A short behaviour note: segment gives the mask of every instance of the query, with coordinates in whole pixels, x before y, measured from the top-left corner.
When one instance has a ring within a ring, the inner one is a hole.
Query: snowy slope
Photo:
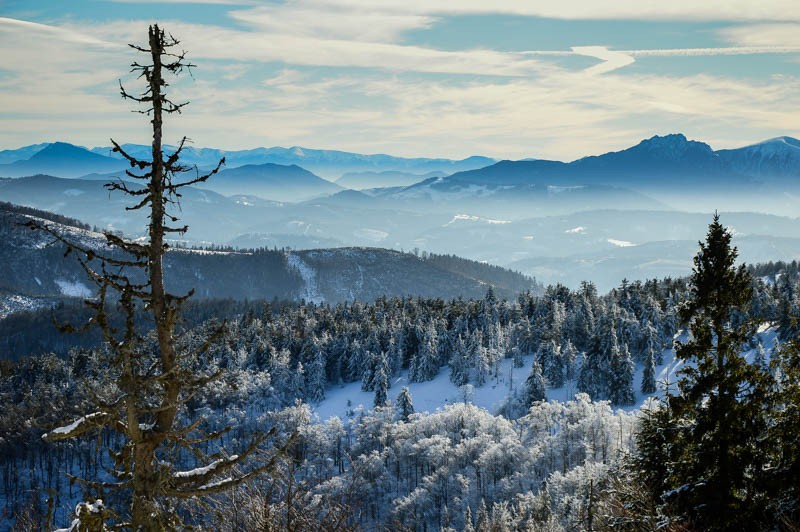
[[[407,370],[390,381],[389,397],[393,402],[404,385],[409,387],[416,412],[435,412],[447,405],[466,401],[495,414],[507,400],[512,392],[523,386],[531,370],[535,355],[526,355],[522,368],[512,368],[512,359],[502,359],[496,374],[482,386],[459,387],[450,382],[448,368],[443,368],[433,380],[425,382],[409,382]],[[320,420],[324,421],[334,416],[344,419],[356,417],[360,411],[372,409],[374,393],[362,391],[360,381],[326,389],[326,399],[311,407]],[[680,370],[684,363],[676,359],[674,349],[665,349],[662,353],[664,363],[656,367],[657,392],[652,396],[663,397],[666,389],[671,386],[674,393]],[[562,387],[557,389],[547,388],[547,400],[569,401],[578,392],[576,382],[568,382]],[[640,389],[643,367],[638,364],[634,377],[634,389],[636,393],[636,404],[622,408],[628,412],[638,410],[651,395],[642,394]],[[775,329],[763,326],[759,330],[758,337],[769,358],[777,333]],[[746,360],[751,361],[755,354],[755,349],[750,349],[745,354]],[[684,337],[676,337],[679,342]]]

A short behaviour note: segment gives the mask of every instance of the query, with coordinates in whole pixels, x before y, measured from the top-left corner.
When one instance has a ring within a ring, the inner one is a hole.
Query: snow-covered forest
[[[223,376],[186,404],[186,418],[203,417],[206,432],[234,424],[221,443],[234,445],[277,426],[269,441],[277,445],[295,435],[277,470],[222,497],[208,500],[214,512],[186,505],[181,512],[214,528],[250,529],[267,519],[279,526],[369,528],[404,526],[410,529],[469,528],[576,530],[614,516],[607,488],[635,451],[640,406],[655,408],[642,398],[677,389],[676,382],[656,382],[658,368],[675,355],[671,344],[683,328],[678,311],[692,295],[686,279],[627,283],[602,296],[588,282],[574,292],[562,286],[549,286],[540,297],[525,292],[512,301],[497,299],[490,289],[483,299],[452,301],[400,298],[328,306],[309,303],[290,306],[254,305],[224,323],[218,340],[204,354],[186,362],[202,374],[222,370]],[[78,419],[111,379],[102,349],[76,348],[67,357],[41,356],[4,364],[1,384],[2,484],[4,523],[67,523],[76,502],[97,493],[68,481],[67,473],[89,478],[104,478],[104,469],[112,465],[100,449],[119,445],[113,432],[57,444],[43,443],[41,434],[66,419]],[[752,363],[767,368],[775,348],[796,335],[792,318],[798,311],[798,265],[778,263],[751,268],[753,295],[736,319],[765,325],[744,347]],[[434,411],[416,412],[409,387],[392,386],[401,377],[412,384],[446,376],[458,400]],[[364,408],[354,407],[341,417],[321,418],[315,410],[324,410],[326,395],[348,386],[367,391],[374,400]],[[495,385],[504,363],[524,376],[516,387],[503,387],[503,402],[495,412],[474,406],[470,396]],[[180,331],[179,346],[188,353],[221,324],[214,319]],[[186,469],[200,466],[187,455],[178,458]],[[560,389],[565,400],[542,401]]]

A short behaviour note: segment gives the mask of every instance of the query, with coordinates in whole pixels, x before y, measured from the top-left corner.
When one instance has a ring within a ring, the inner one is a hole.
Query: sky
[[[478,154],[503,159],[542,158],[565,160],[622,149],[654,135],[681,132],[716,149],[742,146],[781,135],[800,137],[800,10],[796,0],[613,1],[581,0],[293,0],[289,1],[185,0],[0,0],[0,149],[59,140],[90,147],[108,145],[110,136],[120,142],[148,143],[148,121],[118,94],[120,80],[130,92],[143,86],[129,71],[130,62],[145,59],[126,44],[146,41],[148,24],[158,23],[178,39],[196,68],[169,86],[175,100],[191,102],[181,116],[168,119],[165,141],[174,143],[186,134],[197,147],[240,149],[277,145],[395,155],[460,158]]]

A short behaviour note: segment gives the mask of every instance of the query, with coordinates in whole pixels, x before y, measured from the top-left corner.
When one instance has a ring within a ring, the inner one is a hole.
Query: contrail
[[[692,48],[658,49],[626,50],[612,50],[605,46],[575,46],[570,51],[544,50],[523,51],[518,53],[523,55],[546,56],[565,56],[574,55],[597,58],[602,62],[584,70],[584,72],[591,74],[601,74],[610,72],[634,63],[637,57],[655,56],[670,57],[741,55],[764,54],[787,54],[800,53],[800,47],[795,46],[779,47],[751,47]]]

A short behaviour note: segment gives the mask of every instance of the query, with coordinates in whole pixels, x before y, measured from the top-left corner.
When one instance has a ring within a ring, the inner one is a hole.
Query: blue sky
[[[180,39],[197,67],[193,77],[174,81],[175,96],[192,102],[183,115],[172,120],[165,132],[172,141],[186,133],[197,145],[234,149],[280,145],[414,156],[464,157],[475,154],[511,159],[530,157],[568,160],[629,146],[650,135],[680,132],[718,148],[741,146],[779,135],[800,136],[800,13],[795,0],[719,0],[666,2],[573,0],[461,0],[455,3],[426,0],[295,0],[288,2],[209,1],[0,0],[0,147],[12,148],[37,142],[64,140],[87,146],[107,145],[109,136],[123,142],[147,142],[147,123],[118,95],[118,79],[135,88],[126,66],[138,58],[126,43],[144,41],[148,24],[156,21]]]

